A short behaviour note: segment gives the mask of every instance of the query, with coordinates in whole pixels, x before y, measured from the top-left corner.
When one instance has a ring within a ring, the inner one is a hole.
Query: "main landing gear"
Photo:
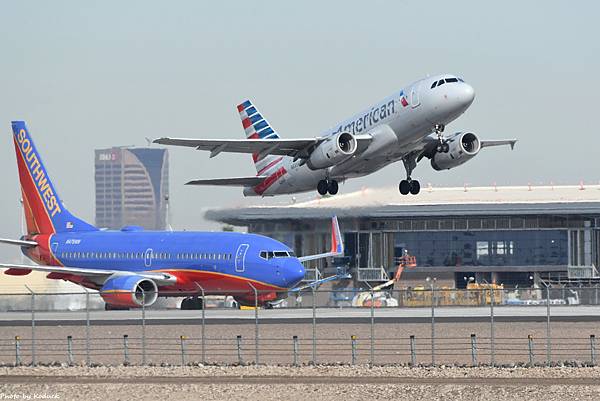
[[[420,184],[418,180],[412,180],[411,177],[412,172],[417,164],[416,159],[416,155],[413,153],[411,153],[402,159],[407,175],[407,179],[400,182],[399,186],[399,190],[402,195],[406,195],[410,194],[417,195],[420,191]]]
[[[203,299],[199,297],[192,297],[190,298],[186,298],[182,300],[180,308],[182,310],[199,310],[203,309]]]
[[[436,124],[434,127],[434,131],[438,138],[439,143],[436,147],[436,151],[439,153],[447,153],[449,150],[449,145],[445,139],[443,135],[444,128],[445,128],[443,124]]]
[[[328,192],[330,195],[334,195],[338,193],[339,187],[338,182],[335,180],[320,180],[317,186],[317,190],[320,195],[326,195]]]

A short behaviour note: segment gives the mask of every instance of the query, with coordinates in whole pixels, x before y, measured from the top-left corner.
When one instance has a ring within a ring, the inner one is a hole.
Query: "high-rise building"
[[[168,175],[168,153],[166,149],[154,148],[136,148],[114,147],[112,148],[95,150],[95,181],[96,199],[95,222],[98,227],[116,229],[131,225],[141,226],[147,229],[163,230],[167,225],[167,207],[169,194]]]

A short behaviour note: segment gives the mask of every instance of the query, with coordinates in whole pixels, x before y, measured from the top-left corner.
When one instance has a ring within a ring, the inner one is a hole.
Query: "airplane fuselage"
[[[87,269],[100,269],[121,270],[129,273],[164,272],[178,279],[174,284],[160,287],[161,296],[197,294],[201,288],[207,293],[238,295],[253,292],[252,286],[260,291],[285,291],[299,283],[304,278],[304,268],[288,247],[278,241],[260,235],[225,232],[173,232],[127,230],[123,231],[101,231],[61,233],[31,237],[40,245],[34,248],[23,248],[23,253],[37,263],[46,265],[75,267]],[[52,278],[69,280],[93,289],[98,289],[103,285],[89,280],[79,281],[71,274],[51,273]],[[266,258],[264,252],[276,253],[274,257]]]
[[[354,135],[370,135],[372,139],[367,149],[360,149],[349,159],[332,167],[313,170],[302,160],[283,156],[279,162],[261,173],[270,177],[261,187],[244,187],[244,196],[268,196],[313,191],[319,181],[329,179],[343,181],[349,178],[365,176],[401,159],[410,152],[422,146],[422,141],[431,134],[436,125],[445,126],[463,114],[474,100],[474,91],[472,87],[461,80],[431,89],[431,84],[449,75],[440,75],[419,80],[369,108],[336,125],[322,133],[322,137],[332,136],[341,132],[348,132]]]

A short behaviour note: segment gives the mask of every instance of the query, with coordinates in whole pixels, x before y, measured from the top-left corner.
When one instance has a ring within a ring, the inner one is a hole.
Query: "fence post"
[[[205,344],[206,346],[205,339],[205,293],[203,287],[201,287],[197,282],[196,284],[197,286],[200,290],[202,298],[202,312],[201,310],[202,315],[201,338],[201,360],[202,364],[205,364],[206,349]]]
[[[90,322],[89,295],[89,291],[88,289],[84,287],[84,288],[86,292],[86,365],[88,365],[89,366],[91,362],[90,357]]]
[[[432,280],[431,287],[431,362],[432,366],[435,366],[435,290],[434,283]]]
[[[592,366],[595,366],[596,364],[596,339],[594,334],[591,334],[590,337],[590,342],[591,362]]]
[[[295,335],[293,337],[293,365],[296,366],[298,365],[298,337],[299,336]]]
[[[314,286],[310,288],[312,288],[312,365],[316,365],[317,361],[316,350],[316,290]]]
[[[356,341],[357,337],[355,335],[351,335],[351,364],[354,365],[356,364]]]
[[[181,365],[184,366],[185,366],[186,363],[185,358],[185,343],[186,337],[182,335],[180,337],[181,355]]]
[[[21,359],[21,349],[20,336],[15,336],[15,366],[20,366],[22,362]]]
[[[546,362],[549,367],[551,364],[551,338],[550,315],[550,288],[548,283],[546,283],[547,295],[547,311],[546,334],[547,339],[546,344],[546,357],[547,361]]]
[[[491,283],[490,288],[490,302],[491,300],[490,307],[490,325],[491,323],[490,332],[490,354],[491,354],[490,358],[491,366],[494,367],[495,365],[495,328],[494,313],[495,295],[495,291]]]
[[[142,295],[142,366],[146,366],[146,337],[145,306],[145,293],[143,290]]]
[[[372,289],[371,288],[370,294],[371,298],[370,319],[370,366],[374,365],[374,293]]]
[[[477,366],[477,349],[476,338],[476,334],[471,334],[471,353],[472,365],[473,367]]]
[[[416,342],[415,337],[414,335],[410,335],[410,346],[411,362],[411,366],[416,366]]]
[[[126,334],[124,335],[123,336],[124,355],[124,366],[128,366],[129,364],[129,359],[128,340],[128,335]]]
[[[258,366],[259,362],[259,327],[258,304],[258,292],[256,288],[250,283],[248,283],[251,288],[253,289],[255,297],[255,362]]]
[[[68,364],[69,366],[73,365],[73,360],[72,341],[72,336],[70,335],[68,336],[67,337],[67,358]]]
[[[533,366],[534,365],[534,361],[533,342],[533,337],[530,333],[530,335],[528,335],[528,344],[529,358],[529,362],[530,366]]]
[[[29,286],[25,285],[27,289],[31,294],[31,326],[32,330],[31,341],[32,365],[32,366],[36,366],[36,353],[35,330],[35,293],[31,290]]]
[[[238,362],[240,365],[243,364],[242,353],[242,337],[241,335],[237,335],[236,340],[237,352],[238,358]]]

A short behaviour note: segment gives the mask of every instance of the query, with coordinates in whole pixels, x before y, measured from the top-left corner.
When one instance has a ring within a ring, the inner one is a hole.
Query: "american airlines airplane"
[[[193,180],[186,184],[195,185],[242,186],[244,196],[268,196],[304,192],[316,189],[321,195],[338,193],[338,183],[350,178],[365,176],[399,160],[403,162],[407,177],[398,183],[401,195],[418,194],[420,190],[420,182],[412,178],[412,173],[418,162],[425,158],[430,159],[432,167],[436,170],[452,169],[475,157],[483,147],[508,145],[513,148],[517,140],[482,140],[473,132],[457,132],[445,137],[444,128],[467,110],[475,98],[474,89],[462,79],[449,73],[419,80],[361,112],[327,130],[317,137],[300,139],[282,139],[248,99],[237,107],[247,139],[205,139],[161,138],[153,141],[160,144],[193,147],[199,150],[209,150],[211,159],[222,152],[251,153],[257,170],[257,176]]]
[[[128,226],[116,231],[102,230],[72,215],[61,201],[24,122],[14,120],[12,127],[27,230],[27,234],[19,239],[0,239],[0,243],[19,246],[24,254],[38,264],[18,264],[0,263],[0,267],[8,275],[26,275],[34,271],[46,272],[49,279],[69,281],[87,288],[98,290],[108,309],[119,309],[151,306],[159,296],[189,297],[182,302],[182,309],[199,309],[203,307],[198,295],[201,290],[207,295],[232,295],[241,305],[253,305],[257,302],[267,307],[287,296],[290,290],[294,292],[339,278],[349,278],[341,274],[312,282],[303,287],[295,287],[304,277],[305,271],[301,262],[343,254],[343,246],[337,218],[332,219],[331,252],[297,258],[289,247],[273,239],[259,235],[227,232],[196,232],[146,231],[139,227]]]

